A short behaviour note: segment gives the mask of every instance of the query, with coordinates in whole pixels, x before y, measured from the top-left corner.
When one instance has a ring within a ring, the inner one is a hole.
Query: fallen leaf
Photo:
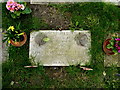
[[[47,42],[51,39],[48,38],[44,38],[43,41]]]

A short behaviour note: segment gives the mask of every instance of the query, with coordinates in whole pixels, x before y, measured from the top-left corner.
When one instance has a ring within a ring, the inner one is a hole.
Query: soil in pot
[[[21,34],[17,40],[16,38],[17,42],[20,42],[24,40],[24,36],[22,35]],[[15,42],[15,38],[11,39]]]

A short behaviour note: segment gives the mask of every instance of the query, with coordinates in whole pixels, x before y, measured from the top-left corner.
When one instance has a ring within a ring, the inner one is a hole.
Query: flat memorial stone
[[[33,4],[43,4],[54,3],[58,3],[71,2],[69,3],[74,2],[108,2],[112,3],[116,5],[120,5],[120,0],[30,0],[30,3]]]
[[[0,28],[0,63],[1,63],[7,60],[9,56],[8,49],[8,45],[7,47],[6,42],[3,43],[2,41],[4,37],[3,33],[2,35],[3,31],[2,33],[2,28]]]
[[[2,62],[2,29],[0,27],[0,65]]]
[[[2,28],[0,28],[0,89],[2,89]]]
[[[90,35],[89,31],[76,31],[72,32],[69,30],[58,31],[52,30],[43,30],[39,31],[35,31],[31,32],[30,37],[30,43],[29,54],[29,58],[34,58],[34,64],[35,64],[39,63],[40,65],[47,66],[65,66],[81,64],[79,65],[85,65],[90,63],[90,55],[88,53],[91,46],[91,33]],[[50,39],[48,41],[44,41],[45,37],[46,38]]]

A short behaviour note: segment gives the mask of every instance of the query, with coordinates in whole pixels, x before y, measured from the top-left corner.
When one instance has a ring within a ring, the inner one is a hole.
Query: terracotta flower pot
[[[18,42],[16,42],[12,40],[10,40],[10,43],[14,46],[19,47],[25,44],[27,40],[27,36],[25,32],[24,33],[23,35],[24,39],[22,41]]]
[[[104,52],[108,55],[114,55],[114,52],[112,52],[112,49],[108,49],[106,46],[111,43],[109,42],[111,39],[110,37],[109,39],[105,40],[103,44],[103,48]]]

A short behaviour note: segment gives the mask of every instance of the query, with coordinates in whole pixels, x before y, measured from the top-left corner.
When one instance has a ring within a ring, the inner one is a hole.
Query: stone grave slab
[[[90,63],[90,55],[88,53],[91,46],[91,35],[89,31],[76,31],[72,32],[69,30],[58,31],[54,30],[41,30],[39,31],[35,31],[31,32],[30,36],[30,40],[29,57],[30,59],[33,58],[33,64],[35,64],[39,63],[40,65],[47,66],[65,66],[81,64],[79,65],[85,65]],[[44,41],[45,38],[49,39],[48,41]]]
[[[42,4],[55,3],[67,3],[65,2],[69,3],[80,2],[95,2],[95,0],[31,0],[30,3],[33,4]],[[96,0],[96,2],[101,2],[103,0]]]
[[[2,29],[0,27],[0,64],[2,61]]]
[[[8,45],[7,47],[6,42],[3,43],[2,41],[4,37],[5,36],[1,33],[3,33],[2,28],[0,28],[0,63],[4,62],[5,61],[6,61],[9,56],[9,54],[7,50],[8,50]]]
[[[116,5],[120,5],[120,0],[30,0],[30,3],[33,4],[42,4],[55,3],[63,3],[67,2],[71,3],[78,2],[108,2],[112,3]]]

